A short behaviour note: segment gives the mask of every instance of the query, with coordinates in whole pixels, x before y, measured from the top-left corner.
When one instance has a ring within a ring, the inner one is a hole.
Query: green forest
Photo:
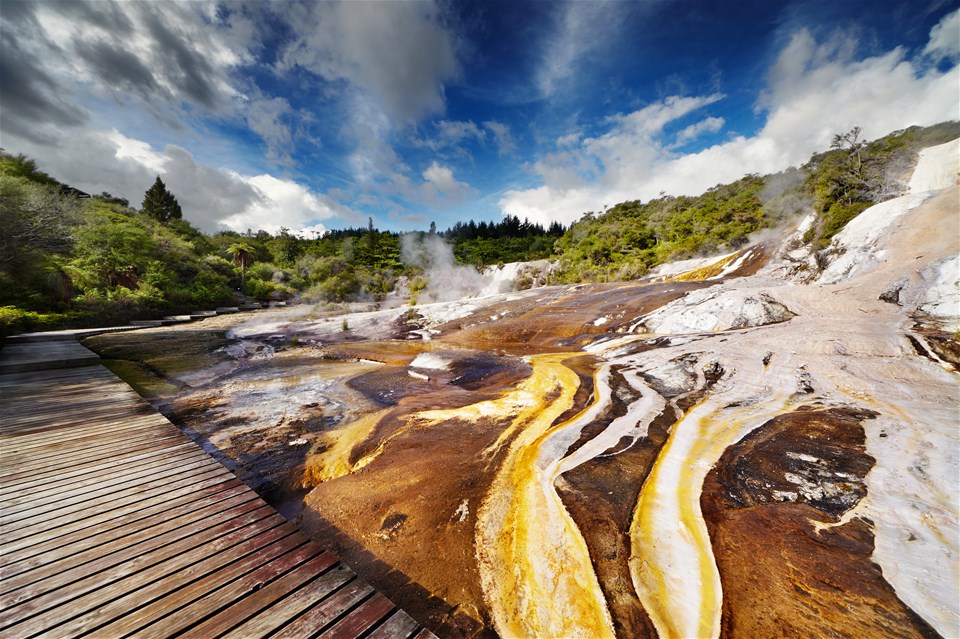
[[[0,333],[102,325],[233,304],[242,299],[262,301],[296,299],[306,302],[380,301],[403,282],[413,295],[427,284],[424,265],[403,261],[402,234],[375,229],[372,219],[366,227],[337,230],[306,240],[283,228],[277,234],[223,232],[206,235],[185,220],[180,204],[159,177],[145,192],[140,208],[106,192],[90,197],[48,175],[29,157],[1,152],[0,165]],[[411,236],[439,235],[449,244],[458,263],[479,266],[550,258],[560,261],[553,282],[615,281],[639,278],[660,263],[741,247],[753,232],[782,225],[813,209],[818,219],[804,240],[822,249],[843,226],[871,204],[897,195],[919,149],[960,137],[960,124],[953,122],[925,128],[914,127],[871,142],[862,141],[859,128],[836,135],[829,150],[815,155],[804,166],[769,176],[750,175],[694,196],[662,196],[646,202],[626,201],[599,213],[588,212],[568,229],[555,222],[547,228],[507,215],[498,222],[461,222],[442,232],[434,227]]]

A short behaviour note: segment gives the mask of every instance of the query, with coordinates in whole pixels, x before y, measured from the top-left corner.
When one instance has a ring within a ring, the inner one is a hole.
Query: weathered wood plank
[[[63,535],[90,529],[105,523],[121,520],[126,517],[155,505],[160,498],[172,499],[211,487],[219,487],[226,488],[240,482],[233,475],[211,472],[203,479],[194,484],[167,491],[160,490],[142,494],[140,499],[132,500],[128,503],[118,505],[114,508],[63,522],[58,525],[49,527],[39,526],[20,539],[8,543],[4,535],[0,544],[0,556],[12,551],[29,547],[36,544],[44,543]]]
[[[63,480],[58,479],[50,482],[45,486],[34,487],[26,493],[35,496],[37,501],[62,492],[99,483],[103,477],[112,473],[131,473],[149,469],[151,464],[137,461],[130,461],[125,457],[111,458],[114,463],[112,468],[106,468]],[[0,503],[0,507],[9,508],[25,502],[26,495],[21,491],[9,491],[9,496],[5,496]],[[165,458],[170,458],[184,454],[192,454],[197,449],[185,446],[166,453]],[[156,443],[160,446],[178,442],[174,437],[162,439]],[[35,500],[26,499],[32,503]],[[134,452],[131,448],[130,453]]]
[[[392,615],[386,621],[369,634],[366,639],[406,639],[419,629],[419,625],[415,620],[402,610],[398,610]]]
[[[88,512],[101,506],[109,507],[123,498],[135,496],[151,489],[161,489],[167,486],[174,487],[185,482],[189,482],[193,476],[207,472],[228,472],[214,460],[208,457],[206,459],[200,458],[190,462],[181,467],[174,467],[156,473],[148,477],[132,482],[114,493],[96,497],[84,502],[67,504],[62,507],[28,516],[21,519],[14,518],[15,527],[41,525],[46,522],[56,522],[67,517],[73,518],[78,513]],[[5,528],[9,522],[3,522]]]
[[[265,519],[195,548],[192,552],[174,556],[146,570],[134,574],[113,583],[110,588],[100,588],[47,611],[32,620],[50,630],[42,635],[54,639],[66,639],[83,635],[99,629],[104,636],[121,637],[182,606],[185,597],[188,602],[196,599],[254,567],[264,564],[303,542],[290,524],[280,523],[275,519]],[[169,605],[171,595],[176,604]]]
[[[126,440],[135,438],[145,444],[144,436],[179,433],[170,425],[158,421],[159,415],[133,415],[128,413],[114,412],[109,418],[96,422],[96,425],[71,431],[58,430],[56,421],[51,422],[48,430],[32,434],[1,435],[4,439],[6,452],[11,452],[10,464],[17,460],[29,460],[33,454],[42,453],[51,447],[62,443],[64,450],[72,450],[72,447],[89,447],[91,442],[100,442],[104,444],[122,443]]]
[[[304,584],[333,566],[337,563],[337,558],[330,553],[325,553],[312,558],[234,602],[232,605],[181,634],[182,639],[207,639],[211,637],[218,637],[270,606],[285,596],[295,591]]]
[[[35,492],[32,499],[24,494],[9,500],[3,506],[0,522],[11,521],[32,512],[43,512],[53,506],[64,506],[69,504],[71,500],[90,498],[125,485],[131,485],[135,481],[155,475],[160,471],[172,468],[182,467],[189,463],[207,457],[203,453],[189,448],[184,448],[164,457],[156,465],[124,464],[94,473],[89,477]]]
[[[16,465],[24,468],[39,469],[51,461],[63,462],[67,455],[74,464],[99,457],[112,459],[127,451],[134,451],[142,447],[146,441],[141,437],[131,437],[129,433],[114,434],[110,440],[104,442],[104,434],[94,434],[72,441],[57,442],[23,452],[16,452],[12,450],[4,450],[3,463],[9,467]],[[183,437],[179,432],[158,433],[148,429],[144,434],[155,440],[172,440]]]
[[[219,612],[303,563],[321,554],[316,544],[307,543],[214,591],[179,610],[177,614],[165,617],[131,635],[143,639],[165,636],[179,635],[194,625],[196,621],[204,619]],[[322,553],[331,564],[336,561],[336,557],[329,553]]]
[[[13,432],[0,433],[8,445],[9,451],[24,455],[36,455],[59,448],[105,446],[123,442],[123,436],[133,436],[155,429],[165,429],[171,433],[179,433],[178,429],[165,422],[163,417],[144,408],[116,407],[113,401],[109,410],[103,410],[101,415],[73,412],[60,417],[41,413],[38,425],[30,429],[20,426],[12,427]]]
[[[59,429],[66,429],[67,434],[73,429],[86,427],[92,419],[107,422],[135,416],[151,417],[148,405],[137,404],[127,405],[121,403],[122,396],[114,399],[107,398],[89,402],[83,406],[63,407],[44,413],[31,412],[4,416],[5,424],[0,434],[17,436],[26,441],[43,441],[38,438],[45,434],[63,432]],[[52,420],[56,421],[59,428],[52,428]]]
[[[297,534],[287,534],[261,549],[254,548],[235,561],[218,567],[206,574],[203,562],[196,564],[196,574],[191,567],[187,577],[193,577],[194,581],[177,579],[169,580],[173,588],[168,588],[167,580],[156,583],[156,591],[162,591],[162,595],[144,607],[119,617],[109,624],[91,632],[89,638],[110,639],[114,637],[125,636],[204,598],[218,589],[242,576],[267,564],[284,554],[306,543],[304,538]],[[148,593],[153,594],[154,590],[150,589]]]
[[[332,595],[297,618],[274,635],[271,639],[300,639],[314,634],[319,630],[329,625],[364,599],[370,596],[374,591],[372,587],[361,581],[355,580],[348,583]]]
[[[11,605],[67,584],[88,575],[149,553],[175,541],[195,537],[197,533],[213,526],[217,523],[239,518],[243,519],[246,514],[262,510],[266,506],[253,495],[244,495],[245,502],[231,506],[227,511],[218,511],[216,505],[197,513],[196,517],[185,516],[172,521],[167,525],[162,525],[156,530],[149,530],[106,544],[101,548],[62,558],[41,568],[4,579],[0,587],[0,605]]]
[[[147,545],[143,548],[135,548],[98,560],[87,566],[28,585],[0,598],[0,629],[17,622],[90,591],[107,585],[159,563],[166,559],[191,550],[204,543],[269,517],[281,518],[265,506],[196,533],[184,535],[165,545]]]
[[[154,521],[162,521],[168,518],[168,513],[177,514],[195,508],[197,504],[213,503],[248,491],[247,487],[237,479],[228,484],[208,486],[197,491],[192,491],[166,501],[159,501],[144,509],[132,512],[126,516],[113,519],[92,527],[75,531],[19,550],[0,554],[0,566],[6,566],[52,550],[72,544],[79,544],[77,548],[83,548],[85,543],[96,544],[101,539],[108,539],[115,535],[123,535],[142,526],[150,525]]]
[[[192,446],[192,442],[181,440],[181,443],[165,442],[155,445],[145,444],[143,451],[135,454],[124,455],[115,460],[105,460],[99,459],[75,465],[67,465],[71,469],[65,472],[51,471],[44,471],[32,474],[30,470],[22,470],[4,481],[0,488],[5,496],[13,493],[38,487],[44,487],[52,481],[64,481],[69,479],[82,477],[87,473],[107,469],[120,460],[132,461],[149,459],[153,457]]]
[[[221,493],[201,500],[193,500],[187,504],[147,518],[82,539],[72,543],[62,543],[56,547],[15,563],[6,563],[0,570],[5,578],[9,579],[15,575],[59,562],[58,566],[65,567],[64,557],[73,560],[83,557],[83,553],[103,553],[119,541],[130,542],[138,536],[173,526],[175,522],[187,517],[194,517],[214,509],[226,510],[231,507],[251,500],[250,491],[238,488],[225,496]]]
[[[327,572],[306,584],[294,592],[225,634],[219,639],[245,639],[249,637],[265,637],[292,619],[327,597],[347,582],[355,577],[355,573],[341,564],[337,564]]]
[[[333,555],[305,537],[111,373],[99,366],[0,375],[0,576],[0,634],[4,639],[141,636],[145,637],[206,636],[256,637],[269,635],[307,637],[323,630],[332,637],[368,634],[381,639],[402,639],[418,630],[416,622],[360,580]],[[40,347],[28,351],[50,355],[63,349]]]
[[[379,592],[375,594],[319,636],[324,639],[353,639],[381,620],[395,609],[395,605]]]

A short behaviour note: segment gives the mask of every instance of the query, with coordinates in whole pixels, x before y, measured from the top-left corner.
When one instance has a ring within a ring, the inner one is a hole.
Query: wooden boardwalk
[[[312,542],[101,365],[76,365],[72,368],[1,374],[0,379],[0,637],[7,639],[89,637],[191,637],[210,639],[217,637],[364,637],[386,639],[434,636],[341,564],[336,556]]]

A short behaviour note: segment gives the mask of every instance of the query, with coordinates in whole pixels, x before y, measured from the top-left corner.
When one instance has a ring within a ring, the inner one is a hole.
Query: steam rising
[[[807,177],[805,169],[792,168],[785,171],[768,176],[759,197],[766,211],[774,218],[785,224],[794,223],[810,212],[813,206],[813,200],[804,192],[803,185]]]
[[[502,269],[488,269],[481,273],[474,268],[457,263],[451,248],[440,236],[432,234],[408,234],[401,237],[401,256],[405,263],[418,266],[425,270],[425,277],[430,281],[421,294],[420,302],[447,302],[466,298],[505,292],[513,289],[512,280],[501,276],[509,272]]]

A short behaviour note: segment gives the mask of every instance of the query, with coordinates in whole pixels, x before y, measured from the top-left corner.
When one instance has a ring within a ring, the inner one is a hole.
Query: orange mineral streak
[[[722,606],[722,587],[709,536],[700,507],[700,496],[706,475],[727,448],[764,421],[786,410],[787,398],[785,394],[778,394],[759,405],[731,409],[721,407],[715,398],[696,405],[674,427],[640,493],[631,527],[631,545],[630,572],[637,593],[662,639],[693,637],[719,637]]]
[[[419,411],[401,418],[403,425],[372,452],[351,463],[354,450],[370,438],[390,409],[368,415],[329,435],[329,448],[310,457],[305,466],[303,485],[330,480],[359,470],[374,460],[400,431],[457,421],[503,423],[509,420],[509,425],[483,453],[492,459],[503,452],[501,465],[477,515],[477,554],[482,587],[498,632],[505,637],[582,637],[591,639],[614,636],[613,624],[582,535],[553,487],[567,446],[551,446],[551,439],[569,427],[579,427],[579,419],[589,407],[569,420],[555,425],[556,420],[573,407],[580,381],[578,375],[562,363],[579,352],[531,356],[532,374],[517,387],[497,398],[454,409]]]
[[[742,255],[743,251],[739,251],[708,265],[695,269],[683,272],[667,278],[665,278],[674,281],[700,281],[720,275],[727,266],[731,264]]]
[[[302,487],[310,487],[355,472],[370,463],[382,450],[383,444],[375,451],[352,463],[350,460],[354,449],[368,439],[376,429],[382,418],[392,409],[385,409],[364,416],[344,427],[326,434],[325,443],[329,446],[321,452],[309,454],[304,466],[304,470],[300,483]]]
[[[508,431],[516,432],[488,494],[478,512],[476,547],[482,586],[497,630],[503,637],[614,637],[613,625],[583,537],[563,505],[554,487],[559,460],[567,450],[550,447],[550,439],[577,421],[577,417],[557,425],[555,421],[573,406],[580,378],[562,363],[572,354],[552,354],[531,357],[533,373],[524,385],[537,401],[529,410],[520,411]]]

